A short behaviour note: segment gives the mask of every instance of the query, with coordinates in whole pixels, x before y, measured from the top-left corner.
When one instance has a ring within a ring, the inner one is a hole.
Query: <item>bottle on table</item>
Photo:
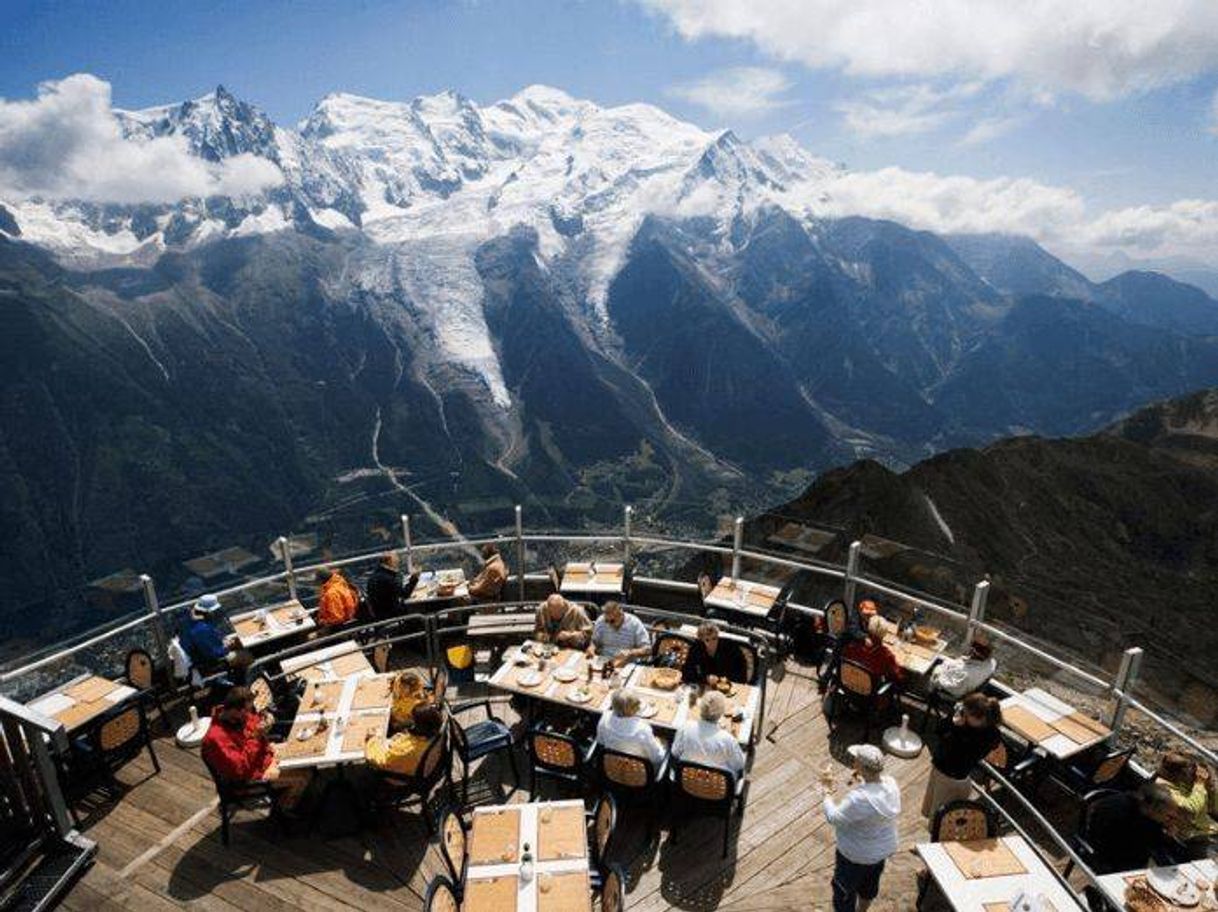
[[[519,873],[520,880],[526,883],[532,880],[534,872],[533,856],[530,847],[529,843],[524,843],[521,858]]]

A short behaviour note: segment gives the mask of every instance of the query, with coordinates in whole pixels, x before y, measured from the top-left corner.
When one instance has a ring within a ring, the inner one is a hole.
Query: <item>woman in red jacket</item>
[[[312,771],[296,769],[283,770],[279,767],[273,744],[268,741],[265,732],[272,720],[267,721],[254,710],[253,696],[247,688],[235,687],[229,690],[222,705],[214,711],[211,725],[200,746],[203,759],[223,779],[235,782],[266,781],[279,791],[279,806],[284,810],[291,810],[300,801],[312,778]]]
[[[891,681],[898,684],[902,681],[904,673],[897,660],[895,653],[884,643],[885,623],[882,618],[875,616],[868,622],[866,639],[857,639],[848,644],[843,651],[843,658],[858,663],[867,669],[878,681]]]

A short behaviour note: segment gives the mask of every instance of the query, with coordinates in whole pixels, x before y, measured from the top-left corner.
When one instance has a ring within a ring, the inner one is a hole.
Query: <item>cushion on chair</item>
[[[471,758],[478,757],[507,745],[511,743],[511,733],[507,726],[501,721],[494,719],[486,719],[473,724],[464,730],[468,746],[468,753]]]

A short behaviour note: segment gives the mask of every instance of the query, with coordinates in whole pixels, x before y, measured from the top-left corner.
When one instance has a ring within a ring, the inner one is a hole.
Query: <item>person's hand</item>
[[[275,723],[274,715],[269,711],[263,711],[259,717],[259,728],[264,734],[272,728]]]
[[[623,653],[620,653],[613,657],[611,661],[613,667],[618,668],[622,667],[628,660],[628,656]]]
[[[706,685],[711,688],[716,687],[719,681],[718,676],[714,675],[708,675],[706,679]]]
[[[281,770],[277,760],[268,767],[263,776],[264,781],[273,782],[280,778]]]
[[[590,643],[585,650],[585,654],[587,658],[591,658],[595,656],[596,652],[595,647]]]

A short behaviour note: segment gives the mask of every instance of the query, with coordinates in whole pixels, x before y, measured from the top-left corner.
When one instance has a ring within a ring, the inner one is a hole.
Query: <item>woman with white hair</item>
[[[738,777],[743,772],[745,765],[745,756],[735,736],[720,727],[720,721],[726,710],[726,701],[722,694],[716,691],[709,691],[700,698],[697,708],[697,718],[687,722],[677,733],[673,741],[672,756],[677,759],[726,770]]]
[[[604,748],[648,759],[657,769],[665,755],[665,748],[655,735],[650,725],[637,715],[640,705],[637,695],[625,689],[615,691],[612,695],[610,708],[604,712],[597,726],[597,742]]]

